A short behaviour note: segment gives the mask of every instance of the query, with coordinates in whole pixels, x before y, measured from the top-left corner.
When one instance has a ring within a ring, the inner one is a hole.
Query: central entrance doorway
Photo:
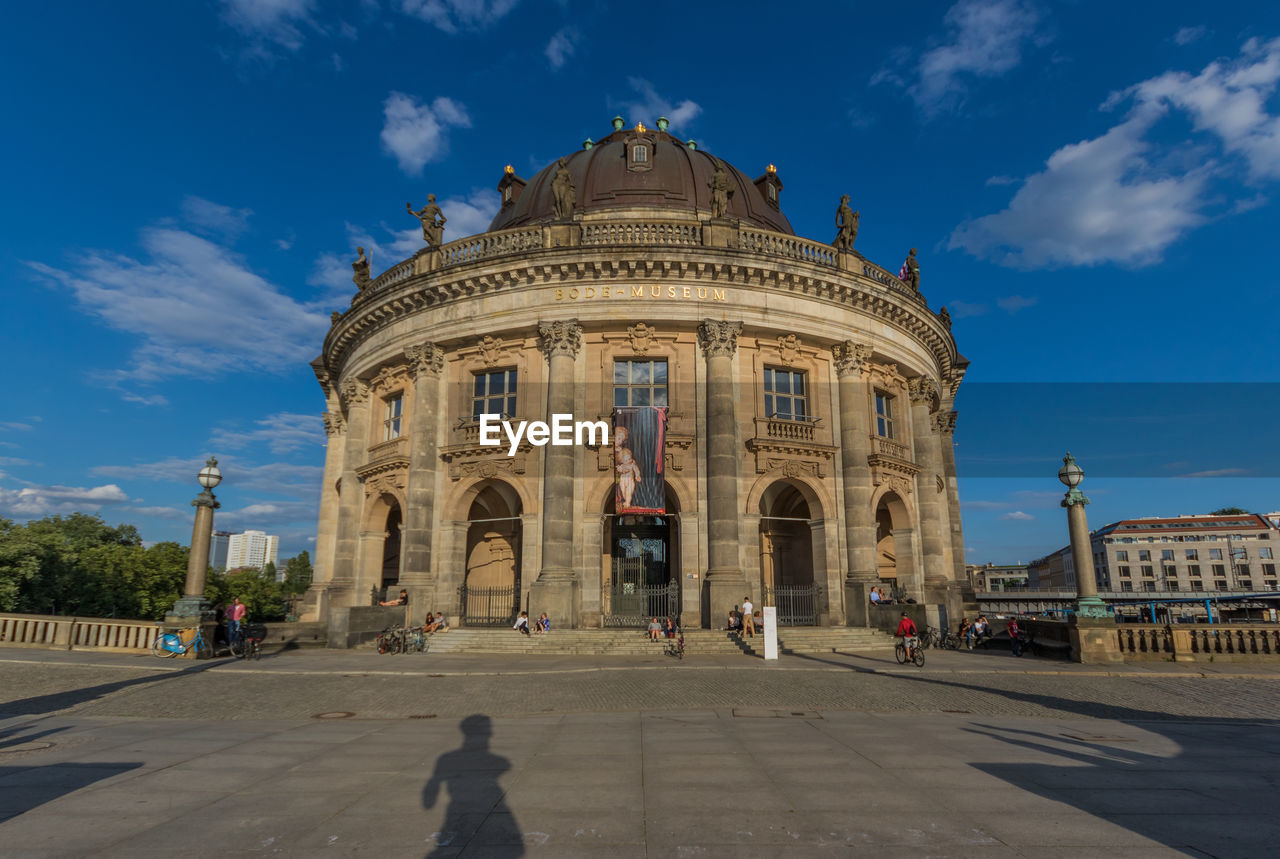
[[[607,627],[647,627],[651,619],[657,617],[661,621],[670,615],[678,624],[681,609],[678,528],[673,497],[668,489],[665,515],[615,515],[612,494],[606,505],[606,553],[602,585],[602,604],[603,624]]]

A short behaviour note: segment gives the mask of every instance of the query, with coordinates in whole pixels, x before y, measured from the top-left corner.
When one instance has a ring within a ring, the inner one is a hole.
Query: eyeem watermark
[[[520,421],[514,425],[511,421],[501,420],[501,414],[480,414],[479,419],[479,443],[483,446],[499,446],[502,442],[499,429],[505,434],[510,443],[507,455],[513,458],[523,437],[531,444],[540,447],[549,443],[555,446],[609,445],[609,424],[604,421],[574,421],[572,414],[553,414],[551,424],[539,421]]]

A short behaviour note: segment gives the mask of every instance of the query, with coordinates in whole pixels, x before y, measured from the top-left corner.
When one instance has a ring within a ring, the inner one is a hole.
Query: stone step
[[[560,655],[650,655],[664,651],[668,640],[650,641],[640,629],[608,630],[554,630],[547,636],[521,636],[510,630],[455,628],[446,633],[428,636],[428,651],[439,653],[496,653]],[[781,653],[815,653],[839,651],[885,650],[893,647],[894,639],[881,631],[849,628],[786,628],[778,634]],[[763,637],[740,638],[720,630],[690,630],[685,632],[686,652],[709,655],[763,655]]]

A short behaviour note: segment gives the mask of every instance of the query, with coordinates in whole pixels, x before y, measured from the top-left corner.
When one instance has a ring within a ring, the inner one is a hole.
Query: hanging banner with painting
[[[613,412],[613,436],[616,479],[615,488],[615,506],[617,514],[665,514],[664,439],[667,410],[664,406],[618,407]]]

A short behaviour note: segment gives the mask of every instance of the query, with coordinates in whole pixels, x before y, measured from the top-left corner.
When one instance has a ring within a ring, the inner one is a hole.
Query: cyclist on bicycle
[[[895,634],[897,636],[902,638],[906,651],[907,661],[910,662],[914,657],[915,649],[918,645],[918,631],[914,623],[909,617],[907,613],[903,612]]]

